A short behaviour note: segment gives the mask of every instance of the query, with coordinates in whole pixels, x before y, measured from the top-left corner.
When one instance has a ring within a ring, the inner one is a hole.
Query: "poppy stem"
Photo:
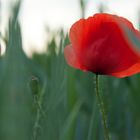
[[[95,87],[96,93],[98,104],[100,111],[100,112],[102,116],[102,121],[105,135],[105,140],[110,140],[109,137],[109,133],[107,125],[106,113],[105,112],[103,100],[99,92],[99,76],[100,75],[96,74],[96,86]]]

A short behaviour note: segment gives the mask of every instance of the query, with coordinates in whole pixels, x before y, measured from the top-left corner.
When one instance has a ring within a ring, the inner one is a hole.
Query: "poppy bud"
[[[30,87],[33,95],[38,95],[40,91],[39,79],[37,77],[33,76],[32,77],[30,83]]]

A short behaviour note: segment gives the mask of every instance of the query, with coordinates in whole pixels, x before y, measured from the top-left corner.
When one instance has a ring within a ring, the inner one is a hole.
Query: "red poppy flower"
[[[107,14],[103,13],[105,14],[96,14],[92,17],[90,17],[87,19],[81,19],[72,25],[71,29],[70,30],[69,36],[71,44],[65,47],[64,52],[65,58],[69,65],[75,68],[85,71],[90,71],[97,74],[110,75],[117,77],[124,77],[132,75],[137,73],[140,72],[140,54],[128,38],[124,32],[123,28],[122,30],[122,25],[126,27],[130,30],[134,32],[134,34],[139,38],[140,34],[133,26],[131,22],[124,18],[115,15]]]

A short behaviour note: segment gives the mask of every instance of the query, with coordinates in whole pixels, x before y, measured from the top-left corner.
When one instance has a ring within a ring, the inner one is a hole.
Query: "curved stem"
[[[109,137],[109,132],[107,126],[106,115],[103,102],[102,98],[99,92],[99,77],[100,76],[96,75],[96,87],[95,85],[96,90],[96,94],[98,102],[99,107],[102,117],[102,121],[105,135],[105,140],[110,140]]]
[[[42,88],[41,91],[38,91],[37,95],[34,96],[34,105],[36,109],[36,114],[35,121],[33,127],[33,131],[32,140],[37,140],[38,138],[38,132],[41,127],[40,126],[40,121],[42,116],[45,117],[46,115],[42,108],[43,99],[45,92],[46,86],[46,82],[45,80]]]

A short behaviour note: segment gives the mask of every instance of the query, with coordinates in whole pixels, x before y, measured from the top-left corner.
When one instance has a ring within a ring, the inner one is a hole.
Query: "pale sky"
[[[29,56],[32,50],[33,51],[37,51],[41,52],[45,48],[43,48],[45,41],[45,40],[49,38],[50,37],[46,35],[45,26],[49,26],[51,30],[54,30],[60,27],[64,28],[68,32],[70,27],[74,22],[80,18],[80,13],[79,0],[23,0],[21,9],[20,14],[20,22],[22,26],[23,40],[24,46],[24,50]],[[87,2],[86,17],[91,16],[97,12],[98,12],[98,8],[99,4],[103,3],[106,7],[108,13],[115,14],[126,17],[127,18],[133,23],[135,27],[138,27],[138,16],[137,14],[140,8],[140,0],[91,0],[87,0]],[[2,8],[2,19],[1,23],[4,30],[5,23],[8,16],[6,16],[8,13],[11,3],[16,0],[1,0]]]

